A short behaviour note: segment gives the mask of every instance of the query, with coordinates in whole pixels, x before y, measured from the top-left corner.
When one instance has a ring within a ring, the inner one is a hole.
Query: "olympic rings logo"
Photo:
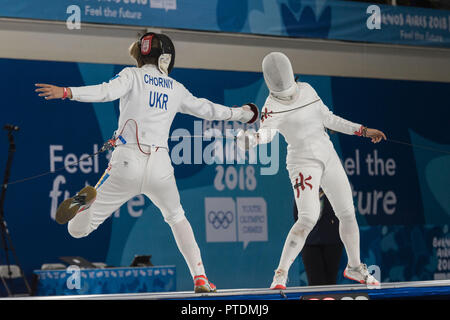
[[[227,229],[233,221],[234,219],[233,213],[230,211],[220,211],[214,212],[216,211],[210,211],[208,214],[208,220],[212,225],[215,229],[224,228],[222,229]]]

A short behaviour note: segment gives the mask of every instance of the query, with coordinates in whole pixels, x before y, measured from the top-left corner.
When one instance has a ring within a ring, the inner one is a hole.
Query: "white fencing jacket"
[[[242,108],[231,108],[210,102],[206,99],[194,97],[183,85],[172,78],[163,74],[153,65],[146,65],[140,68],[132,67],[124,68],[121,72],[109,81],[98,85],[78,87],[70,87],[72,94],[72,100],[83,102],[106,102],[120,99],[120,113],[117,133],[122,135],[126,142],[136,143],[136,137],[141,144],[168,148],[167,142],[170,128],[175,115],[179,112],[210,120],[239,120],[243,112]],[[135,121],[127,121],[131,118]],[[124,130],[125,122],[127,124]]]
[[[325,129],[326,128],[349,135],[360,135],[362,128],[361,124],[353,123],[335,115],[326,107],[313,88],[307,83],[303,82],[299,82],[299,95],[291,104],[281,103],[269,95],[261,111],[261,123],[255,139],[250,140],[253,145],[265,143],[269,143],[273,139],[277,132],[281,133],[284,137],[288,145],[287,150],[287,166],[294,165],[306,159],[316,159],[325,162],[329,155],[329,148],[334,148]]]

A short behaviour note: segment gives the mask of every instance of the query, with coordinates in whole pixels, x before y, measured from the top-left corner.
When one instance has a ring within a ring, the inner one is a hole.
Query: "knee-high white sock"
[[[290,267],[297,257],[302,249],[305,243],[307,237],[310,232],[314,226],[315,222],[309,220],[308,218],[300,217],[298,221],[293,225],[286,239],[283,249],[279,264],[278,269],[287,272],[289,271]]]
[[[204,267],[202,262],[200,250],[196,242],[193,231],[190,224],[186,218],[185,218],[171,226],[172,231],[177,244],[179,249],[183,256],[189,268],[192,277],[199,275],[205,275]]]
[[[339,218],[340,223],[339,228],[340,237],[345,247],[348,259],[348,265],[351,267],[356,267],[360,265],[360,244],[359,229],[355,215],[352,209],[352,214]]]

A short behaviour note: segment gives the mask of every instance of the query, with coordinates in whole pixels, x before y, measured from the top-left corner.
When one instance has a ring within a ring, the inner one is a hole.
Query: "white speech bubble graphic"
[[[264,198],[258,197],[249,197],[247,198],[237,198],[238,233],[238,241],[243,242],[243,247],[245,250],[249,243],[253,241],[268,241],[267,222],[267,206]]]
[[[381,270],[379,266],[377,265],[371,265],[367,267],[369,272],[378,282],[378,284],[377,285],[367,284],[367,288],[370,289],[379,289],[381,286]]]

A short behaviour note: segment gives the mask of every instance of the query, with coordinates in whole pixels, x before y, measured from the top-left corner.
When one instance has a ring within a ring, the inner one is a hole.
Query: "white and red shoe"
[[[361,263],[359,266],[353,268],[347,265],[347,266],[343,273],[344,277],[357,282],[371,286],[380,286],[380,284],[378,280],[370,274],[367,268],[366,264]]]
[[[209,282],[209,281],[205,275],[194,276],[194,292],[197,293],[201,293],[216,292],[216,287],[213,283]]]
[[[270,289],[273,290],[285,290],[286,288],[287,276],[287,272],[286,272],[283,270],[276,270],[275,273],[272,284],[271,283]]]

